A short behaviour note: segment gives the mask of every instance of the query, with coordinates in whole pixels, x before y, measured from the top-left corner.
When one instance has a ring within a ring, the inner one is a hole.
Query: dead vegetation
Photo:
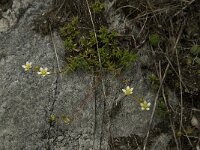
[[[165,101],[167,109],[170,113],[168,123],[171,129],[174,139],[169,145],[169,149],[177,148],[181,150],[186,149],[191,149],[197,147],[199,143],[199,131],[192,126],[190,122],[193,115],[199,115],[197,111],[200,107],[199,98],[200,100],[200,73],[199,75],[200,63],[196,61],[199,57],[199,52],[196,52],[194,57],[191,53],[192,46],[200,44],[200,35],[199,37],[200,30],[199,26],[200,14],[199,12],[200,8],[200,2],[195,0],[185,1],[176,0],[170,1],[159,1],[147,0],[130,2],[125,0],[123,1],[116,1],[116,10],[125,13],[127,19],[134,21],[139,29],[141,29],[139,33],[135,38],[136,43],[140,43],[140,41],[146,41],[146,43],[150,45],[151,49],[149,52],[149,56],[151,56],[154,61],[148,69],[154,72],[160,80],[160,87],[157,94],[161,97],[163,97]],[[169,87],[175,90],[179,99],[179,106],[175,108],[171,108],[169,105],[168,98],[166,94],[166,87]],[[154,34],[158,34],[158,38],[153,39],[156,44],[152,44],[149,38]],[[169,68],[166,73],[165,81],[163,83],[163,75],[169,65]],[[144,146],[144,150],[148,139],[148,132]],[[154,106],[156,107],[156,101],[159,99],[156,97]],[[156,43],[155,40],[159,40]]]
[[[54,0],[52,4],[52,7],[47,12],[43,14],[34,21],[34,30],[37,32],[41,33],[42,35],[46,35],[50,33],[49,26],[51,26],[52,30],[56,30],[59,31],[59,28],[63,26],[71,21],[73,17],[78,17],[79,19],[79,25],[78,27],[81,31],[86,32],[91,31],[93,27],[91,22],[90,15],[88,11],[87,4],[85,1],[79,0],[74,1],[68,0]],[[107,26],[106,20],[104,16],[97,14],[93,15],[95,26],[98,30],[100,27],[101,26]],[[94,0],[90,1],[90,5],[91,4],[95,2]]]

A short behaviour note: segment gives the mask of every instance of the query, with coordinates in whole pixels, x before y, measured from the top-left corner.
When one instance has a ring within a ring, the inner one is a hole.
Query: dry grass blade
[[[56,58],[57,63],[57,67],[59,71],[60,74],[61,72],[61,70],[58,56],[57,49],[55,44],[53,35],[51,27],[51,25],[49,25],[50,32],[51,36],[52,44],[53,42],[54,51]]]
[[[101,145],[103,134],[102,136],[103,132],[103,125],[105,113],[105,103],[106,97],[105,84],[103,74],[102,65],[99,49],[97,35],[96,33],[95,26],[91,11],[89,5],[88,0],[85,0],[86,2],[90,17],[94,33],[96,42],[96,46],[98,54],[99,61],[100,67],[100,71],[102,78],[102,86],[103,90],[104,102],[103,102],[104,104],[102,118],[101,132],[100,143],[100,148],[101,150]],[[95,143],[95,138],[94,141]],[[94,145],[95,147],[95,144]]]

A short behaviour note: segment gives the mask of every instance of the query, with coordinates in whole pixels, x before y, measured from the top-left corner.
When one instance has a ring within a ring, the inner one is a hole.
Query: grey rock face
[[[4,18],[0,19],[0,115],[0,149],[4,150],[34,150],[38,149],[45,150],[49,149],[56,150],[89,150],[110,149],[109,144],[110,138],[125,137],[134,134],[141,136],[146,134],[151,111],[144,112],[140,111],[140,106],[132,96],[128,97],[124,97],[121,89],[128,85],[134,88],[134,94],[143,97],[148,101],[153,103],[154,93],[152,93],[146,83],[146,78],[141,71],[139,62],[135,64],[135,68],[117,77],[109,75],[105,76],[104,79],[106,90],[106,96],[103,95],[101,80],[97,77],[90,73],[77,72],[70,74],[57,74],[58,67],[58,62],[60,66],[65,66],[64,50],[61,39],[55,32],[53,38],[59,58],[57,63],[55,51],[51,37],[47,36],[43,37],[31,30],[33,21],[37,14],[42,14],[50,6],[51,0],[14,0],[12,8],[3,13]],[[25,72],[22,67],[28,61],[32,62],[34,66],[48,67],[52,75],[44,77],[40,77],[35,71]],[[121,96],[120,107],[114,112],[114,108],[116,101]],[[49,117],[53,114],[57,117],[56,121],[49,123]],[[66,116],[71,120],[66,124]],[[20,15],[20,13],[22,9],[25,10]]]
[[[171,138],[170,136],[163,134],[161,135],[157,138],[155,138],[154,144],[152,144],[151,150],[166,150],[167,145]]]
[[[0,32],[6,31],[10,28],[14,26],[19,20],[21,16],[22,15],[23,15],[26,10],[30,7],[30,4],[34,1],[32,0],[13,0],[12,5],[12,7],[6,11],[4,12],[2,12],[2,16],[0,20]],[[1,7],[0,9],[1,11]]]

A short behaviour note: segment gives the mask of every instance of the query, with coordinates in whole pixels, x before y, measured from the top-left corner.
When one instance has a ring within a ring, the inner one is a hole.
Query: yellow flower
[[[55,121],[56,119],[56,117],[53,113],[50,117],[51,121]]]
[[[140,102],[141,110],[150,110],[150,107],[151,103],[148,103],[146,100],[144,101],[141,103]]]
[[[57,119],[57,117],[53,114],[51,114],[49,118],[48,122],[51,123],[55,122]]]
[[[125,95],[131,95],[133,92],[133,88],[131,88],[128,86],[127,85],[126,89],[122,89],[122,91],[123,91]]]
[[[28,62],[28,60],[25,65],[22,65],[22,67],[23,67],[25,71],[29,71],[32,67],[32,62]]]
[[[66,124],[69,124],[70,122],[70,120],[67,116],[63,115],[61,117],[62,121]]]
[[[42,77],[46,76],[47,75],[51,73],[47,71],[48,69],[49,68],[44,68],[43,70],[42,66],[39,71],[40,72],[36,72],[40,75],[42,75]]]

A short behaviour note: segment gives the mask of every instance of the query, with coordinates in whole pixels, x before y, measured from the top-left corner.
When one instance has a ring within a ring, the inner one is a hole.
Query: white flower
[[[198,119],[194,116],[193,115],[191,122],[192,126],[197,127],[195,128],[200,128],[200,125]]]
[[[40,76],[41,74],[43,78],[45,76],[49,74],[51,73],[47,71],[48,69],[49,68],[44,68],[44,69],[41,67],[40,66],[39,72],[37,72]]]
[[[126,89],[122,89],[122,91],[123,91],[125,95],[131,95],[133,92],[133,88],[131,88],[128,86],[127,85]]]
[[[150,107],[151,103],[148,103],[146,100],[144,101],[141,103],[140,102],[141,110],[150,110]]]
[[[23,67],[25,71],[29,71],[32,67],[32,62],[28,62],[28,60],[25,65],[22,65],[22,67]]]

